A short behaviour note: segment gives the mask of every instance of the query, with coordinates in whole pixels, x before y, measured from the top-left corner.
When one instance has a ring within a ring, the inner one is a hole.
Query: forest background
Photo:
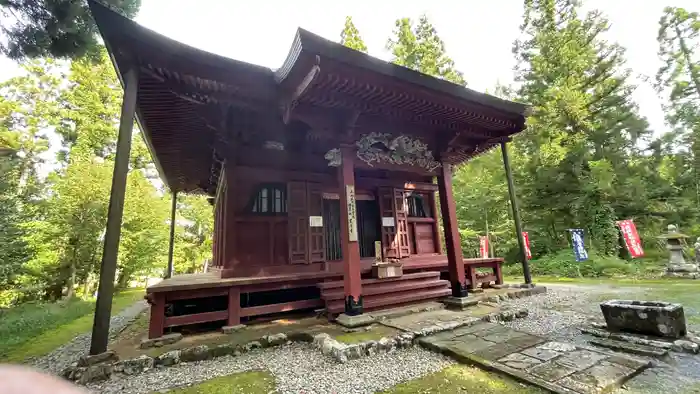
[[[688,9],[669,7],[658,17],[658,51],[664,65],[644,83],[653,84],[662,98],[669,132],[653,131],[632,97],[636,80],[626,63],[624,48],[604,38],[610,22],[598,10],[583,11],[579,0],[525,0],[519,38],[513,43],[513,55],[517,60],[512,86],[495,85],[488,93],[532,105],[527,131],[514,140],[510,152],[524,228],[529,234],[534,259],[531,265],[535,275],[576,276],[656,276],[663,270],[664,243],[657,238],[672,223],[692,238],[700,234],[700,16]],[[0,50],[22,63],[23,73],[0,84],[0,307],[31,301],[91,297],[96,289],[108,203],[122,91],[112,66],[90,23],[80,24],[85,28],[61,35],[51,34],[45,15],[38,12],[20,16],[29,22],[19,27],[2,27],[9,40]],[[171,196],[161,183],[141,134],[134,135],[118,265],[118,287],[123,288],[163,275],[166,266]],[[464,254],[475,258],[479,250],[478,237],[489,232],[493,255],[506,257],[509,273],[519,273],[517,245],[500,151],[495,149],[458,168],[453,183]],[[395,63],[468,87],[469,77],[457,70],[434,26],[425,15],[417,19],[399,18],[386,44]],[[204,196],[178,195],[174,260],[176,273],[200,272],[211,257],[212,209]],[[635,219],[647,257],[631,260],[621,241],[616,220]],[[576,264],[570,245],[568,228],[583,228],[590,260]],[[361,34],[348,16],[339,38],[344,45],[366,52]],[[61,9],[42,9],[61,26],[63,14],[90,20],[84,5],[68,14]],[[127,16],[135,15],[139,0],[113,1]],[[22,12],[12,6],[21,3],[43,3],[39,0],[0,1],[0,10]],[[72,8],[81,2],[63,2]]]

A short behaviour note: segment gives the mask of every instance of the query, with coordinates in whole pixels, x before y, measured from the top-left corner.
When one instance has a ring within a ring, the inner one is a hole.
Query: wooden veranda
[[[208,53],[177,42],[149,30],[91,0],[90,7],[125,90],[120,132],[91,354],[105,350],[110,298],[112,290],[133,118],[139,125],[161,176],[173,193],[202,193],[211,197],[215,226],[212,268],[208,273],[172,276],[147,290],[151,308],[150,338],[161,336],[167,327],[214,321],[236,326],[244,319],[298,309],[325,308],[329,314],[361,315],[364,311],[446,297],[468,297],[468,290],[480,283],[501,282],[500,259],[463,259],[452,189],[452,167],[500,145],[507,165],[506,143],[524,128],[527,106],[490,96],[383,61],[298,29],[287,58],[279,69],[273,70]],[[384,279],[373,277],[372,266],[376,260],[400,262],[404,276]],[[491,268],[491,273],[477,276],[476,267]],[[512,200],[514,193],[511,174],[506,164]],[[523,256],[526,283],[530,276]],[[515,203],[516,228],[519,222]]]

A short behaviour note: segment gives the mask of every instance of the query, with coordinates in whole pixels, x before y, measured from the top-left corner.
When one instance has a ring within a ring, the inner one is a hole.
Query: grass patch
[[[501,394],[541,394],[546,392],[537,388],[519,383],[513,380],[473,367],[461,365],[454,365],[424,377],[403,383],[383,392],[385,394],[441,393],[439,394],[460,393]]]
[[[173,390],[168,392],[174,394],[267,394],[275,391],[274,377],[268,371],[251,371],[214,378],[191,386]]]
[[[372,327],[369,331],[365,330],[341,334],[334,337],[337,341],[348,344],[354,344],[374,340],[378,340],[384,337],[394,336],[398,331],[395,329],[381,325],[377,325]]]
[[[48,353],[79,335],[90,330],[93,322],[94,302],[76,299],[70,301],[54,303],[30,303],[17,306],[0,314],[0,361],[17,363],[24,361],[29,358],[41,356]],[[143,297],[144,293],[143,289],[132,289],[118,293],[114,298],[111,313],[116,314]]]
[[[612,256],[600,254],[593,250],[589,250],[588,260],[581,262],[576,262],[572,249],[566,249],[537,258],[530,261],[530,268],[533,276],[545,276],[563,278],[631,278],[648,279],[660,276],[665,271],[665,262],[654,257],[637,259],[631,261]],[[522,276],[522,267],[518,264],[513,264],[502,267],[505,276]]]

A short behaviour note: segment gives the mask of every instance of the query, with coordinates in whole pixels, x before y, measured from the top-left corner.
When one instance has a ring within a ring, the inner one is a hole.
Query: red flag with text
[[[488,238],[485,236],[480,236],[480,254],[481,258],[488,258]]]
[[[642,248],[640,239],[635,225],[631,219],[619,221],[617,223],[623,236],[626,246],[632,258],[635,258],[644,256],[644,252]]]
[[[525,243],[525,250],[527,259],[531,259],[532,257],[530,246],[530,242],[528,232],[522,232],[523,239]]]

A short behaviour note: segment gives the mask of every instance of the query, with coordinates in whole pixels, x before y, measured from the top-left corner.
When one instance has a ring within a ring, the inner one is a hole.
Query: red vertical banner
[[[480,236],[480,254],[481,258],[488,258],[488,238],[485,236]]]
[[[530,242],[528,232],[522,232],[522,234],[525,244],[525,250],[527,259],[531,259],[532,257],[530,246]]]
[[[644,256],[644,252],[641,245],[641,241],[635,226],[631,218],[626,220],[618,221],[617,223],[623,236],[626,246],[632,258],[642,257]]]

